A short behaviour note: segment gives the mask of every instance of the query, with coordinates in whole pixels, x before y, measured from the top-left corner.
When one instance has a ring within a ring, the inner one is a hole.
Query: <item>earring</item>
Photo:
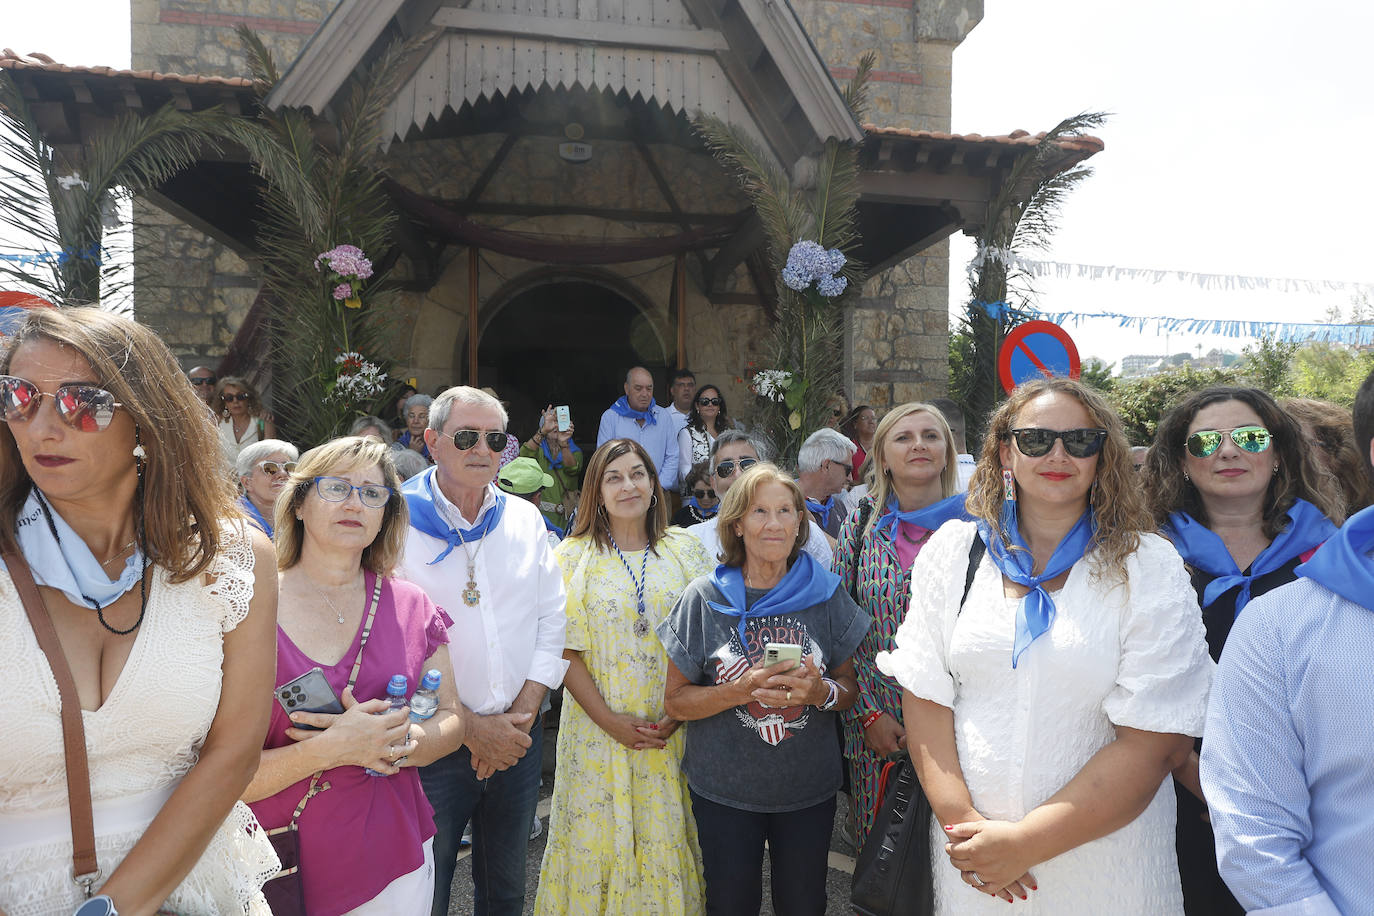
[[[1191,478],[1188,472],[1184,471],[1183,476],[1186,482],[1191,482]]]
[[[649,508],[651,510],[655,508],[657,504],[657,494],[655,491],[651,496],[651,502]]]
[[[141,464],[147,457],[146,451],[141,443],[141,433],[140,428],[137,424],[135,427],[135,436],[136,444],[132,451],[133,457]]]
[[[1276,462],[1274,465],[1273,469],[1274,473],[1278,473],[1280,469],[1280,465]]]
[[[1009,468],[1002,468],[1002,475],[1004,489],[1003,494],[1004,500],[1012,502],[1016,501],[1015,477]]]

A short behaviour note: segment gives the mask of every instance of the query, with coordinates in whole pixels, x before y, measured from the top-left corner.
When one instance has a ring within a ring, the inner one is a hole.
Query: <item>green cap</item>
[[[524,496],[543,488],[551,487],[554,483],[553,478],[544,471],[534,458],[521,457],[513,460],[500,469],[497,478],[497,483],[500,489],[513,495]]]

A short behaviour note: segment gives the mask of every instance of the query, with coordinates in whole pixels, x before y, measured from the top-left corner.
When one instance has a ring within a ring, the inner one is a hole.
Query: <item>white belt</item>
[[[0,849],[13,850],[71,840],[71,820],[66,804],[59,808],[32,812],[0,811]],[[179,784],[175,782],[167,786],[135,795],[93,803],[94,834],[98,837],[142,830],[154,819]]]

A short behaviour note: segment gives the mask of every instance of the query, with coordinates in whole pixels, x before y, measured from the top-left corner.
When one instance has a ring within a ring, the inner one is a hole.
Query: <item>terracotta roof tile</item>
[[[226,77],[190,74],[162,73],[150,70],[120,70],[103,66],[71,66],[58,63],[45,54],[34,52],[27,55],[19,55],[11,49],[5,48],[0,53],[0,69],[16,71],[35,71],[53,73],[124,78],[195,85],[223,86],[229,88],[252,88],[253,80],[243,77]]]
[[[961,134],[882,126],[866,122],[862,127],[869,136],[884,137],[898,137],[916,139],[1010,146],[1036,146],[1045,139],[1046,133],[1031,134],[1024,130],[1016,130],[1004,135],[985,136],[977,133]],[[1098,137],[1084,135],[1070,139],[1062,139],[1057,142],[1061,149],[1091,154],[1101,152],[1106,146]]]

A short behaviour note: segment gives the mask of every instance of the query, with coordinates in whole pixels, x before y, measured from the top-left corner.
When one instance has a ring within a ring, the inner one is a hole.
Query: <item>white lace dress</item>
[[[961,614],[958,610],[975,525],[951,521],[934,534],[913,565],[910,609],[896,636],[896,650],[878,655],[878,667],[915,695],[953,709],[958,756],[975,808],[988,818],[1016,821],[1061,789],[1095,753],[1114,739],[1114,724],[1149,731],[1201,735],[1212,672],[1195,595],[1181,560],[1168,542],[1155,535],[1142,535],[1140,547],[1128,562],[1129,588],[1096,581],[1087,562],[1078,562],[1055,597],[1057,613],[1051,630],[1030,645],[1013,670],[1011,663],[1017,600],[1004,597],[1000,572],[984,557]],[[1145,812],[1125,827],[1033,867],[1039,889],[1015,904],[1017,913],[1169,914],[1183,913],[1174,842],[1175,798],[1171,778],[1165,778]],[[937,912],[951,914],[1005,913],[1006,903],[968,887],[943,851],[943,830],[931,825]]]
[[[220,700],[224,635],[246,618],[252,596],[254,557],[248,538],[237,530],[226,533],[226,546],[211,568],[212,586],[200,578],[173,586],[161,570],[152,569],[147,611],[127,663],[101,709],[83,712],[96,822],[98,864],[107,878],[139,839],[161,801],[194,765]],[[9,576],[0,572],[0,675],[11,699],[0,721],[0,909],[10,916],[68,916],[81,901],[80,889],[71,881],[72,850],[57,686]],[[276,857],[248,807],[239,801],[211,840],[205,853],[163,907],[178,914],[269,914],[259,886],[279,869]]]

